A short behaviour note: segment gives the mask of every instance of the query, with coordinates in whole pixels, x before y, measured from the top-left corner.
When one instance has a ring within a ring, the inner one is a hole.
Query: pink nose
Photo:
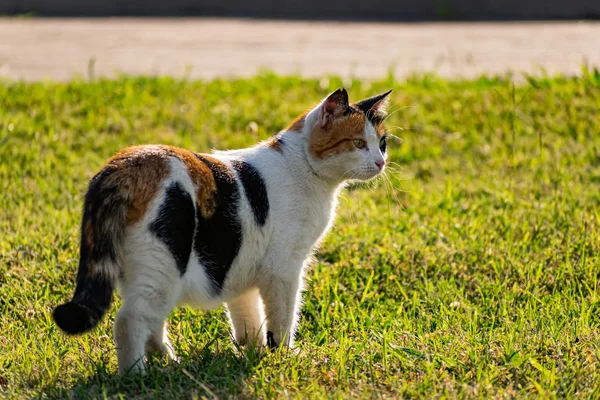
[[[385,164],[385,161],[379,161],[375,162],[375,163],[380,170],[382,169]]]

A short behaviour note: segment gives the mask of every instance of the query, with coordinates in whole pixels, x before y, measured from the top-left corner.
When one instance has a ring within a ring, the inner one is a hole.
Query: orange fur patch
[[[151,200],[155,197],[161,182],[169,174],[169,166],[167,160],[167,155],[163,146],[135,146],[119,151],[108,163],[106,168],[115,168],[114,172],[105,180],[105,184],[116,184],[123,199],[128,203],[127,216],[127,225],[135,224],[143,217]]]
[[[150,202],[156,195],[161,183],[169,175],[169,157],[176,157],[186,165],[191,179],[197,189],[196,194],[196,201],[201,214],[205,218],[211,217],[214,213],[216,206],[216,185],[212,171],[190,151],[180,148],[163,145],[147,145],[127,148],[119,152],[110,160],[105,168],[111,168],[115,171],[106,179],[105,184],[115,184],[119,189],[119,194],[128,203],[127,216],[127,225],[132,225],[140,221],[146,212]],[[84,228],[88,242],[93,244],[93,236],[88,233],[93,231],[90,221]],[[216,164],[220,164],[227,173],[231,174],[226,165],[210,156],[210,160]]]
[[[366,116],[362,113],[356,112],[343,117],[337,118],[323,128],[317,125],[311,133],[309,144],[310,152],[313,157],[319,159],[324,159],[331,155],[351,151],[356,148],[352,141],[355,139],[360,139],[364,137],[364,132],[366,121]]]
[[[266,141],[266,145],[271,148],[279,152],[282,152],[283,150],[281,146],[281,143],[278,137],[275,136]]]
[[[216,194],[216,185],[212,171],[191,152],[184,149],[173,147],[167,147],[170,154],[180,159],[186,166],[193,182],[197,189],[196,196],[197,204],[200,210],[201,215],[205,218],[211,217],[214,213],[216,206],[215,196]],[[216,160],[213,162],[223,164]]]

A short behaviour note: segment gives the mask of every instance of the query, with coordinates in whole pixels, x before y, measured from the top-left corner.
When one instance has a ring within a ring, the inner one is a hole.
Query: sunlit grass
[[[125,78],[91,83],[0,83],[0,395],[12,397],[83,398],[154,397],[162,399],[226,396],[260,397],[378,397],[600,397],[600,256],[600,75],[589,70],[585,77],[532,79],[515,88],[508,78],[485,78],[469,81],[446,81],[429,75],[399,82],[390,78],[369,84],[338,79],[312,80],[266,74],[247,80],[184,81],[167,78]],[[390,141],[392,168],[377,184],[351,187],[342,198],[338,222],[320,251],[308,280],[298,338],[299,355],[238,350],[231,340],[223,311],[204,312],[178,308],[170,319],[170,334],[182,363],[175,365],[156,359],[146,377],[118,378],[111,328],[116,306],[93,333],[75,338],[64,336],[51,321],[50,310],[73,293],[77,257],[80,211],[87,181],[115,151],[128,145],[159,142],[201,151],[248,146],[280,130],[295,116],[344,83],[354,101],[393,87],[389,129],[403,141]]]

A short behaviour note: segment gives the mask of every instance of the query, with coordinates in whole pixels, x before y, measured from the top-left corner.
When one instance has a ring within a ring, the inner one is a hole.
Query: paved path
[[[262,66],[283,74],[299,73],[309,76],[328,74],[354,75],[363,78],[383,77],[392,67],[398,76],[417,71],[434,71],[444,76],[472,76],[484,73],[501,73],[511,70],[539,73],[541,65],[549,72],[577,73],[584,59],[591,65],[600,66],[600,23],[569,22],[563,23],[418,23],[414,24],[386,23],[301,22],[218,19],[111,19],[0,19],[0,76],[28,80],[51,78],[57,80],[70,79],[75,73],[86,77],[89,59],[94,58],[96,75],[113,75],[118,71],[134,74],[166,74],[183,77],[187,67],[192,77],[209,78],[217,76],[245,76],[255,74]]]

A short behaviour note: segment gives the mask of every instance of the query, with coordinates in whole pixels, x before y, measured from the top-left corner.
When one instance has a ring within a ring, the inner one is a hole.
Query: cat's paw
[[[232,340],[240,347],[252,347],[261,348],[267,346],[267,340],[268,340],[263,332],[251,335],[245,334],[242,336],[232,336]]]
[[[119,366],[118,373],[122,376],[126,376],[145,375],[146,371],[146,367],[144,358],[140,358],[132,365],[128,367],[125,367]]]
[[[278,336],[271,331],[267,331],[267,347],[271,350],[275,350],[281,347],[287,351],[291,352],[292,354],[297,355],[299,351],[293,345],[291,341],[284,337],[282,341]]]

